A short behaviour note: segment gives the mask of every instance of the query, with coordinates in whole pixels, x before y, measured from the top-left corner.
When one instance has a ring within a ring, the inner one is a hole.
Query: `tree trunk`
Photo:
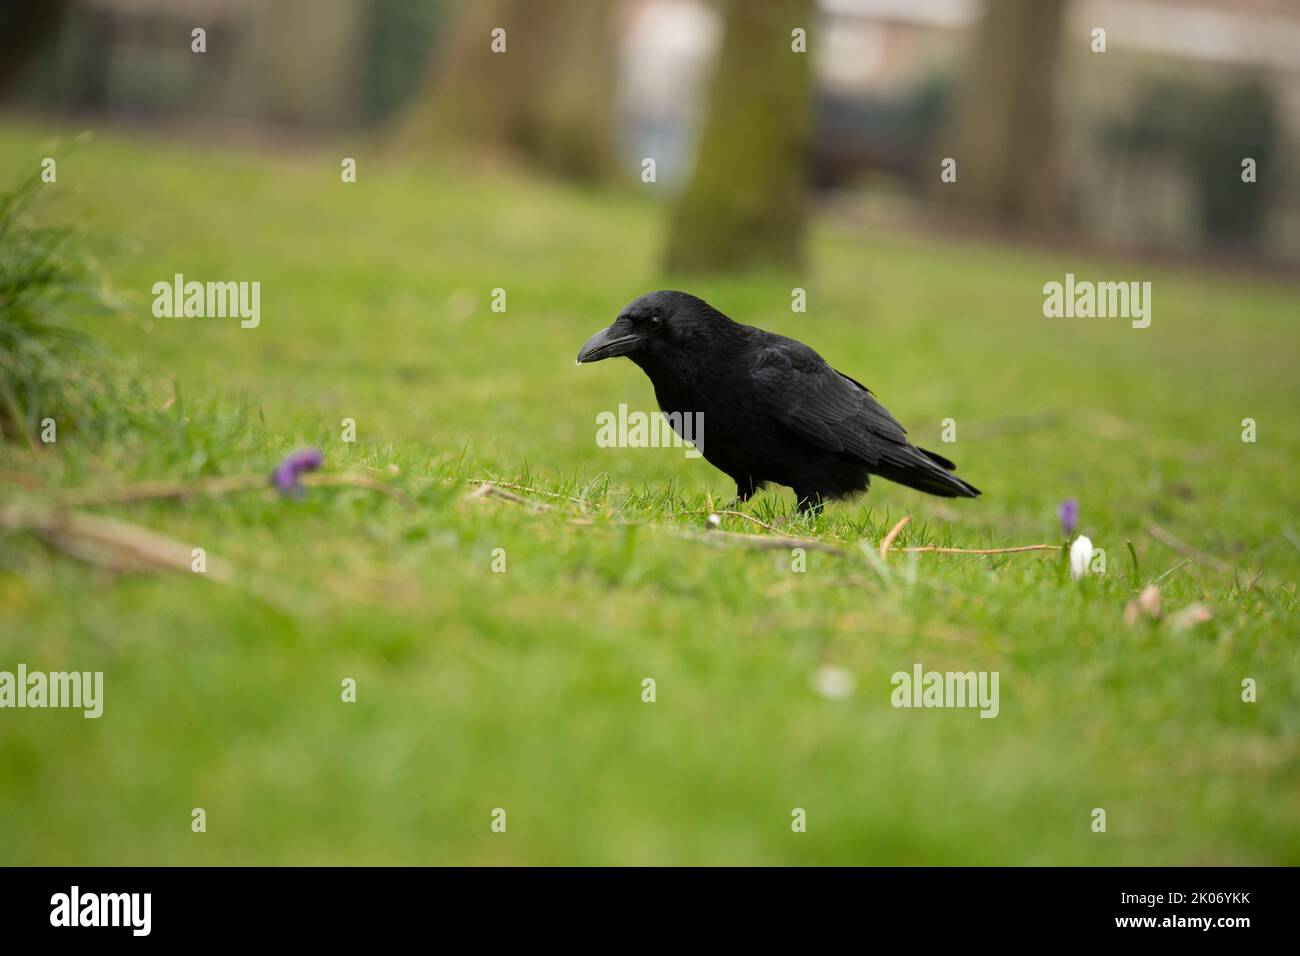
[[[957,159],[957,185],[961,203],[979,214],[992,216],[999,224],[1049,225],[1057,219],[1059,200],[1054,144],[1056,104],[1055,73],[1067,0],[986,0],[985,11],[976,32],[956,132],[956,145],[950,155]]]
[[[726,0],[723,39],[710,88],[708,110],[691,181],[673,209],[666,255],[667,268],[677,271],[736,271],[755,266],[798,267],[805,223],[811,128],[811,78],[808,54],[792,50],[792,30],[812,31],[812,0]]]
[[[443,53],[429,93],[413,114],[412,140],[434,144],[447,135],[477,147],[513,153],[561,175],[587,179],[601,178],[614,170],[613,125],[615,62],[614,0],[485,0],[465,6],[452,25],[452,40]],[[493,29],[504,29],[505,52],[493,52]]]
[[[70,0],[45,0],[41,3],[4,3],[0,8],[0,94],[7,93],[16,82],[32,59],[42,51],[46,42],[56,37],[70,8]]]

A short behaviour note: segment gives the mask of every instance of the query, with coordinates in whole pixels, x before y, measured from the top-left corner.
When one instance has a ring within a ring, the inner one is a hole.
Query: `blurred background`
[[[38,4],[8,3],[0,16],[0,95],[14,111],[227,136],[302,138],[361,131],[397,149],[468,144],[508,155],[568,179],[637,182],[651,156],[661,198],[681,197],[673,265],[728,268],[758,259],[793,260],[806,197],[790,181],[815,186],[811,198],[829,213],[884,223],[1003,230],[1155,253],[1228,257],[1293,266],[1300,260],[1300,5],[1284,0],[781,0],[750,5],[688,0],[490,0],[470,4],[430,0],[46,0]],[[809,57],[762,56],[791,43],[790,23],[804,23]],[[198,58],[182,41],[197,24],[207,30],[207,53]],[[946,188],[939,175],[943,158],[958,157],[958,189]],[[501,62],[488,44],[493,27],[506,29],[508,55]],[[1245,184],[1238,173],[1246,156],[1257,161],[1258,183]],[[771,208],[757,214],[746,190],[769,197]],[[1094,52],[1096,28],[1105,29],[1105,53]]]

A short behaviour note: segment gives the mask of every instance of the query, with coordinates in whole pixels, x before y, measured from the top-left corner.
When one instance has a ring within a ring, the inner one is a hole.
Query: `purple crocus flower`
[[[271,476],[272,482],[282,495],[300,497],[304,492],[297,478],[303,473],[315,470],[322,465],[324,456],[320,450],[313,448],[295,451],[284,458]]]
[[[1079,503],[1077,498],[1067,498],[1058,507],[1058,515],[1064,535],[1067,539],[1071,536],[1078,522]]]

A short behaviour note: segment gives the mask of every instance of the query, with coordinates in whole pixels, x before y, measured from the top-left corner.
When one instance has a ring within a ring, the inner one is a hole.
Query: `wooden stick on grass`
[[[1229,565],[1218,558],[1196,549],[1185,543],[1154,522],[1148,525],[1147,531],[1149,535],[1172,549],[1195,562],[1205,565],[1220,573],[1229,574],[1232,570]]]
[[[777,528],[753,516],[737,510],[716,510],[711,508],[691,510],[671,513],[668,517],[675,517],[687,515],[705,515],[732,516],[742,518],[767,530],[777,533]]]
[[[880,558],[885,558],[893,542],[906,525],[911,521],[911,515],[906,515],[899,520],[881,541],[879,548]]]
[[[468,496],[469,500],[480,501],[490,497],[494,497],[527,507],[537,511],[552,510],[553,506],[544,503],[531,500],[499,487],[494,483],[489,481],[482,483]]]
[[[950,554],[991,555],[996,554],[1005,554],[1049,550],[1059,551],[1062,546],[1049,544],[1035,544],[1031,545],[998,548],[973,549],[933,546],[924,546],[900,548],[895,550],[905,553],[920,553],[924,552]]]
[[[75,512],[44,510],[23,512],[17,509],[11,509],[0,515],[0,528],[16,531],[31,531],[71,556],[118,572],[165,569],[192,572],[193,553],[191,546],[139,525],[115,519]],[[230,583],[231,573],[224,561],[208,555],[205,560],[205,576],[224,583]]]
[[[818,539],[778,535],[752,535],[716,530],[700,534],[677,530],[677,536],[703,542],[718,541],[740,545],[762,550],[773,550],[800,547],[846,557],[849,551]],[[1059,551],[1061,546],[1048,543],[1000,548],[971,549],[935,546],[921,546],[894,549],[900,552],[984,555],[1007,554],[1049,550]],[[551,506],[541,504],[489,485],[483,485],[469,496],[473,500],[482,500],[492,497],[531,507],[536,511],[551,510]],[[910,518],[909,516],[898,523],[885,538],[890,543]],[[583,526],[590,526],[595,523],[586,519],[568,519],[568,523]],[[716,514],[732,514],[736,512],[710,512]],[[888,550],[882,540],[882,554]],[[758,519],[750,519],[762,524]]]
[[[77,489],[57,495],[55,501],[62,506],[79,506],[128,503],[137,501],[170,499],[179,500],[196,497],[221,495],[274,488],[267,475],[235,475],[184,481],[164,481],[142,482],[117,488],[99,489]],[[305,487],[356,487],[380,492],[408,504],[409,500],[401,490],[370,476],[362,474],[344,473],[340,474],[307,474],[298,479]]]

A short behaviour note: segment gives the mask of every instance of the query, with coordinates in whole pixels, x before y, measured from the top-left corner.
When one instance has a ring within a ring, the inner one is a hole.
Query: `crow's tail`
[[[880,476],[908,487],[941,497],[977,497],[982,493],[950,472],[956,467],[953,462],[933,452],[907,445],[878,463],[874,470]]]

